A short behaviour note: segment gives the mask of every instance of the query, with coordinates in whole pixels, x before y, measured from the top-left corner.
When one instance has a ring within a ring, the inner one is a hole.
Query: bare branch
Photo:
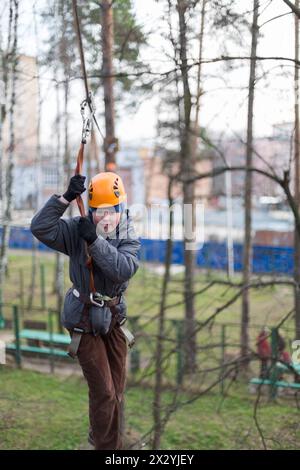
[[[300,9],[295,6],[295,4],[294,4],[289,0],[283,0],[284,3],[288,6],[289,6],[293,13],[300,19]]]

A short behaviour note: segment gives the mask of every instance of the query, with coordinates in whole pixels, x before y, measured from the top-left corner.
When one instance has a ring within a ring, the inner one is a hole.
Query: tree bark
[[[295,105],[295,120],[294,143],[294,196],[298,212],[299,214],[300,202],[300,152],[299,145],[300,141],[299,116],[299,68],[297,64],[295,64],[294,77]],[[294,290],[295,312],[295,339],[300,339],[300,288],[299,290],[300,282],[300,236],[295,225],[294,236],[294,278],[296,285]],[[299,18],[295,15],[295,60],[299,60]],[[296,8],[299,8],[299,0],[296,0],[295,4]]]
[[[40,70],[38,58],[39,54],[37,54],[37,74],[38,104],[37,129],[37,142],[36,159],[37,177],[36,181],[37,187],[36,197],[34,198],[35,204],[35,212],[37,212],[41,205],[42,199],[43,176],[42,172],[41,149],[41,141],[40,136],[41,122],[42,102],[40,80],[39,74]],[[29,312],[32,308],[34,301],[36,281],[38,264],[37,247],[38,243],[35,237],[33,237],[33,242],[31,264],[31,277],[29,289],[28,298],[27,308]],[[38,47],[38,40],[39,40],[36,16],[36,11],[34,6],[33,8],[34,28],[36,44]]]
[[[113,51],[114,40],[113,17],[113,6],[111,0],[103,0],[101,4],[102,10],[102,68],[104,93],[105,115],[105,127],[106,133],[104,142],[105,162],[105,171],[115,171],[116,165],[117,140],[115,136],[115,119],[114,86]]]
[[[196,340],[194,332],[195,330],[195,311],[193,291],[194,290],[195,252],[192,245],[194,241],[193,236],[195,232],[195,210],[194,206],[195,198],[195,183],[183,182],[183,213],[184,235],[184,262],[185,270],[184,277],[185,321],[185,373],[189,374],[195,372],[196,366]],[[195,157],[193,154],[191,143],[191,113],[192,103],[187,64],[187,26],[186,21],[188,6],[186,0],[177,0],[177,7],[179,23],[179,48],[181,77],[183,86],[183,117],[180,149],[182,174],[187,178],[194,174],[195,170]],[[187,233],[188,227],[192,233]]]
[[[64,293],[64,255],[58,251],[56,254],[56,259],[57,263],[56,268],[56,284],[57,306],[58,323],[60,331],[62,332],[62,326],[61,328],[60,318],[63,305]],[[57,148],[57,164],[58,174],[57,178],[58,182],[57,189],[59,194],[61,194],[64,187],[64,157],[69,149],[66,146],[68,145],[67,132],[65,128],[65,140],[64,138],[65,145],[64,152],[61,151],[60,144],[60,138],[58,139]],[[57,128],[60,129],[60,125],[59,106],[58,108],[58,115]],[[59,101],[59,89],[57,89],[58,99]],[[60,135],[60,131],[58,129],[58,135]],[[65,101],[65,107],[67,104]]]
[[[300,19],[300,10],[299,5],[296,0],[296,4],[294,4],[289,0],[283,0],[284,3],[290,7],[290,8],[296,16]]]
[[[60,195],[64,186],[64,158],[67,151],[66,147],[64,148],[64,152],[62,152],[61,145],[61,125],[60,102],[59,86],[57,83],[56,90],[56,94],[57,116],[56,125],[57,145],[56,149],[57,171],[57,191]],[[61,313],[63,305],[64,291],[64,255],[58,251],[56,254],[56,262],[54,284],[54,290],[56,294],[57,323],[59,326],[59,330],[62,332],[61,322],[60,321]],[[65,106],[64,113],[65,115],[67,103],[66,100],[66,95],[64,93]],[[65,136],[64,143],[67,144],[68,142],[66,135]],[[55,74],[57,75],[58,71],[56,69]],[[66,87],[64,91],[66,94]],[[64,123],[65,126],[65,120]]]
[[[13,202],[13,191],[15,160],[15,132],[14,121],[16,98],[16,79],[17,81],[16,71],[18,60],[17,54],[18,38],[18,17],[19,13],[18,8],[18,0],[14,0],[13,40],[12,53],[11,90],[11,94],[9,114],[9,129],[10,133],[9,140],[8,162],[6,176],[6,198],[3,213],[3,223],[2,240],[0,256],[0,289],[3,294],[3,286],[8,264],[7,257],[10,233],[10,226],[12,218]]]
[[[154,430],[154,434],[152,446],[153,451],[160,448],[161,436],[163,432],[163,425],[161,417],[162,410],[161,407],[161,400],[163,380],[163,363],[164,343],[163,345],[165,328],[165,309],[167,298],[167,291],[170,278],[170,272],[172,256],[173,240],[172,236],[173,230],[173,213],[171,209],[173,204],[172,193],[172,180],[170,177],[168,187],[169,213],[169,236],[167,240],[165,263],[165,268],[163,280],[158,321],[157,342],[155,356],[155,382],[154,391],[153,410]]]

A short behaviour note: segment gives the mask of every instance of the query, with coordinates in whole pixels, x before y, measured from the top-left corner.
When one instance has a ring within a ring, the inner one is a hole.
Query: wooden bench
[[[38,330],[24,329],[20,331],[19,338],[21,343],[22,340],[27,340],[27,345],[20,344],[20,352],[23,353],[46,356],[54,356],[62,358],[70,358],[67,354],[66,348],[70,343],[70,336],[64,334],[54,333],[51,335],[48,331]],[[6,352],[16,353],[17,348],[15,343],[11,343],[6,345]]]
[[[66,346],[70,344],[70,336],[68,335],[57,333],[53,333],[51,337],[50,333],[48,331],[25,329],[20,331],[20,339],[32,340],[35,341],[39,343],[48,343],[53,342],[51,343],[59,345],[63,346]]]
[[[269,379],[252,378],[250,381],[250,384],[257,385],[270,385],[274,387],[291,388],[292,388],[300,390],[300,383],[294,383],[278,380],[280,381],[275,381],[275,382]]]
[[[276,365],[276,370],[280,373],[287,373],[296,374],[300,375],[300,364],[296,363],[293,363],[288,366],[280,362],[277,362]]]
[[[300,375],[300,364],[294,363],[290,364],[290,367],[280,362],[278,362],[273,366],[273,370],[270,375],[271,378],[252,378],[249,383],[252,385],[256,385],[260,386],[267,385],[271,387],[270,392],[271,390],[271,397],[274,398],[276,397],[278,387],[279,388],[286,388],[291,389],[300,390],[300,383],[293,383],[278,379],[284,373],[288,373],[293,374]]]

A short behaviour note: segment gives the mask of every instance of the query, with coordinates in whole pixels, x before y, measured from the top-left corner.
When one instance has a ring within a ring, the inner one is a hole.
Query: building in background
[[[146,177],[144,169],[144,156],[152,153],[151,148],[131,147],[129,146],[121,147],[117,155],[117,171],[123,179],[127,194],[128,205],[137,204],[144,204],[146,195],[145,186],[145,177]]]
[[[291,172],[291,181],[293,181],[292,144],[292,136],[293,134],[290,122],[285,124],[273,126],[273,135],[269,137],[255,139],[254,145],[253,162],[253,167],[270,173],[274,171],[282,178],[284,169],[290,168]],[[224,166],[224,158],[229,166],[241,166],[245,165],[245,155],[246,153],[245,144],[237,139],[230,139],[217,143],[221,151],[223,156],[215,152],[213,168]],[[273,180],[256,172],[252,172],[253,184],[253,204],[259,204],[260,197],[277,197],[285,199],[282,188]],[[231,174],[231,192],[233,198],[242,200],[244,196],[244,191],[245,171],[233,171]],[[222,196],[226,196],[225,173],[213,178],[212,197],[222,200]]]
[[[37,188],[41,180],[37,176],[36,171],[38,156],[38,91],[37,70],[36,57],[22,55],[18,57],[16,88],[16,94],[14,112],[14,128],[15,138],[14,155],[15,159],[14,182],[13,190],[14,194],[14,203],[16,209],[30,209],[35,207],[35,199],[37,195]],[[3,162],[6,168],[8,162],[9,148],[10,142],[9,115],[8,111],[3,126],[3,154],[4,158]],[[8,86],[8,94],[7,111],[10,106],[10,98],[11,90]]]
[[[168,186],[169,180],[167,172],[164,168],[164,158],[160,153],[156,154],[150,151],[141,153],[144,164],[145,196],[146,205],[150,205],[154,203],[166,202],[168,197]],[[209,178],[197,181],[195,187],[195,196],[196,200],[206,201],[211,198],[212,184],[212,180]],[[197,173],[203,173],[211,171],[212,167],[212,163],[211,154],[205,154],[203,158],[197,162],[196,169]],[[180,183],[173,185],[173,194],[176,199],[181,200],[182,188]],[[172,172],[175,173],[179,171],[179,164],[175,162],[172,166]]]

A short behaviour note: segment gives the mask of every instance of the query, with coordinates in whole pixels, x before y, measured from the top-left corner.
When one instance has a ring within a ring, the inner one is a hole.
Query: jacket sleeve
[[[74,229],[73,224],[74,224],[73,219],[61,219],[61,217],[68,207],[69,206],[60,201],[58,195],[53,195],[41,209],[37,213],[33,218],[31,222],[30,229],[33,235],[40,241],[49,247],[60,252],[70,256],[72,254],[74,247],[74,234],[77,233]]]
[[[114,247],[106,240],[103,237],[99,236],[89,247],[89,252],[96,266],[100,268],[104,275],[108,277],[112,282],[120,283],[128,281],[136,272],[139,266],[138,254],[141,244],[138,239],[123,239],[118,248]]]

